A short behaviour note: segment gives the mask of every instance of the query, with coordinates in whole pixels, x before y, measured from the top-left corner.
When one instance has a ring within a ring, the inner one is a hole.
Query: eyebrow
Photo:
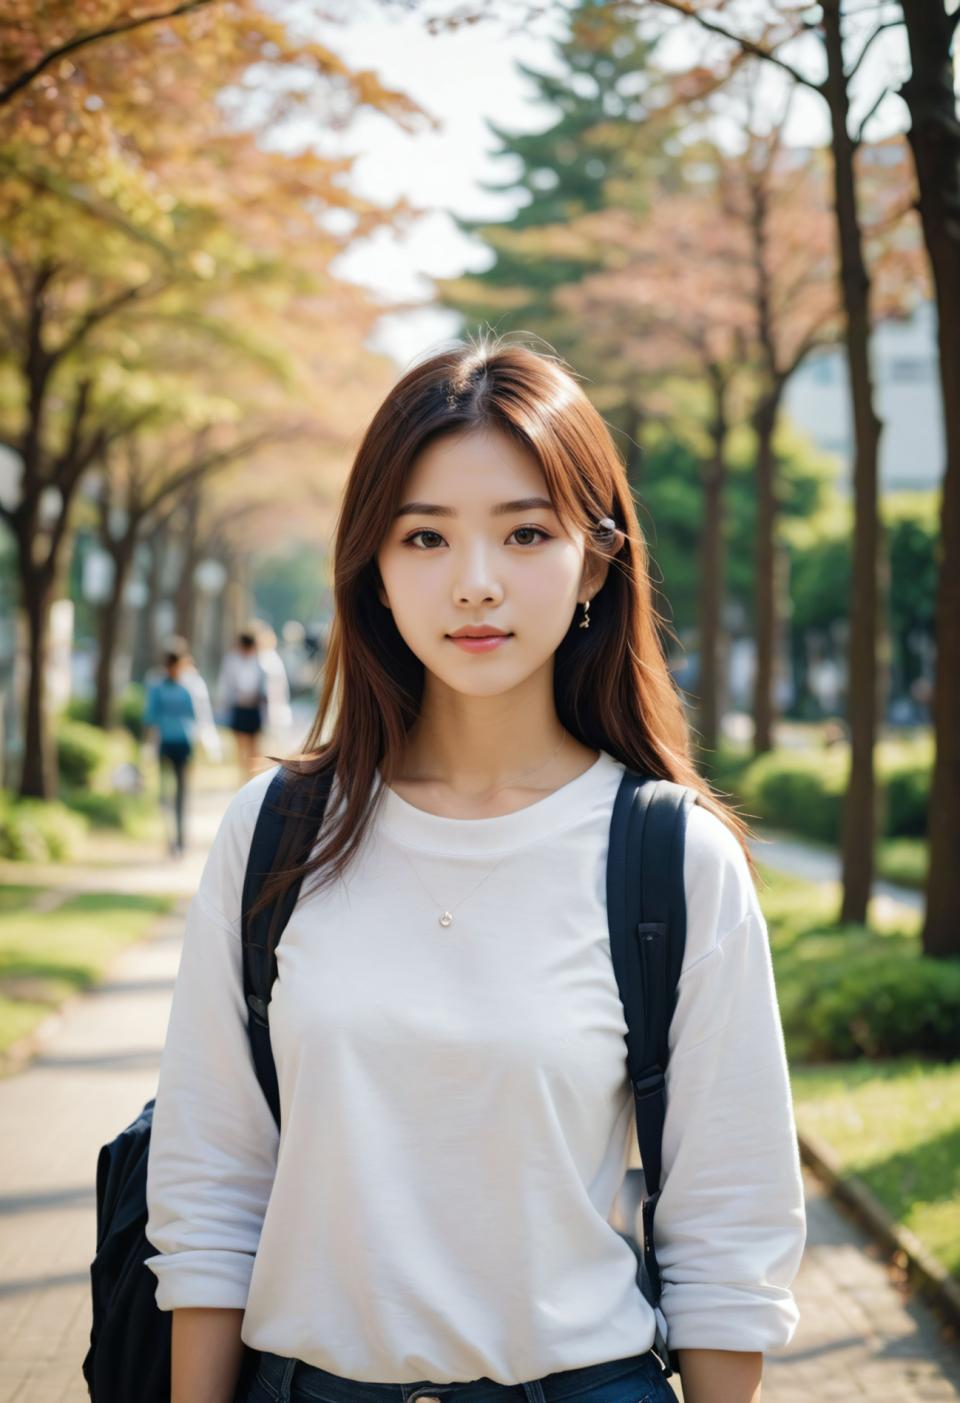
[[[553,502],[541,497],[529,497],[496,505],[491,508],[490,516],[500,516],[540,508],[554,511]],[[407,515],[417,515],[443,517],[455,517],[459,514],[451,507],[421,502],[410,502],[401,506],[395,514],[396,518]]]

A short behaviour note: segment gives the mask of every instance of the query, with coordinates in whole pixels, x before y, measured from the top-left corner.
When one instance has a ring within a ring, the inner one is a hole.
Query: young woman
[[[506,340],[447,348],[408,371],[366,430],[346,488],[335,548],[335,620],[318,714],[301,758],[284,762],[305,786],[319,773],[335,775],[327,817],[309,858],[274,884],[307,874],[281,944],[269,1018],[283,1113],[279,1136],[252,1067],[242,990],[239,905],[256,813],[276,768],[255,777],[230,802],[191,907],[160,1077],[148,1174],[149,1235],[159,1308],[173,1311],[173,1403],[225,1403],[233,1397],[246,1343],[259,1367],[239,1403],[317,1399],[330,1403],[638,1403],[675,1397],[651,1351],[657,1319],[637,1285],[634,1252],[609,1221],[635,1136],[620,1003],[606,930],[605,873],[611,807],[625,766],[695,787],[684,860],[688,936],[671,1037],[661,1197],[655,1227],[669,1345],[677,1350],[686,1403],[745,1403],[759,1398],[763,1352],[789,1342],[799,1317],[791,1291],[806,1231],[791,1099],[767,939],[740,820],[715,797],[693,767],[685,712],[661,650],[644,546],[624,469],[603,420],[559,360]]]

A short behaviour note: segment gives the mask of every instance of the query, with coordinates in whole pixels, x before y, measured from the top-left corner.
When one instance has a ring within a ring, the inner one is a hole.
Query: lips
[[[508,632],[494,629],[490,629],[467,627],[448,635],[451,639],[458,640],[469,638],[475,639],[496,637],[501,638],[511,636]]]
[[[449,635],[448,639],[463,651],[477,653],[494,651],[507,642],[512,635],[495,633],[477,636],[463,635]]]

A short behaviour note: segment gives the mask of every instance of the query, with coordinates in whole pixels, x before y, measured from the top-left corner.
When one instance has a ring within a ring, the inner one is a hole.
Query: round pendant
[[[453,918],[452,914],[448,911],[443,911],[439,917],[439,922],[442,927],[448,927],[452,924]]]

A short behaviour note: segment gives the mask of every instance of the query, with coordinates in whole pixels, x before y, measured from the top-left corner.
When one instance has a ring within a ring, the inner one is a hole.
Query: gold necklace
[[[446,929],[453,924],[453,911],[467,900],[493,873],[501,864],[508,854],[504,854],[470,891],[452,907],[441,909],[438,918],[439,924]],[[436,899],[426,886],[404,849],[399,847],[401,853],[433,904],[437,904]],[[563,744],[567,733],[564,731],[559,744],[551,756],[539,766],[522,773],[518,778],[522,778],[541,769],[554,758]]]

